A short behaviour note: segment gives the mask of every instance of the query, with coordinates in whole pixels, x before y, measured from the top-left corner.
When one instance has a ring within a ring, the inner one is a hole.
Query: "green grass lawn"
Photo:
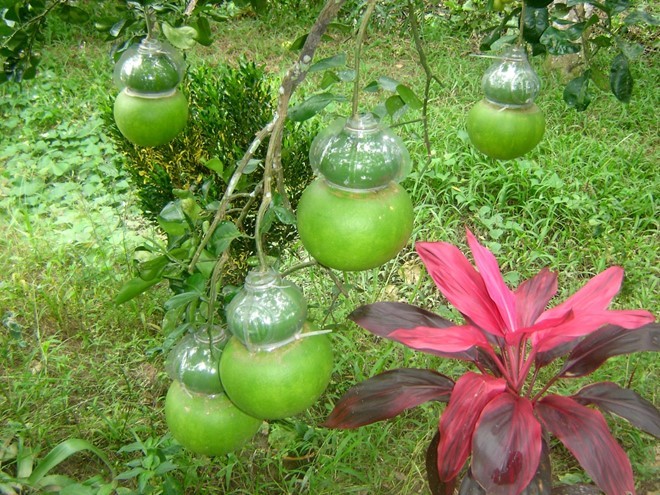
[[[415,166],[403,184],[415,203],[415,226],[411,241],[397,258],[376,270],[339,275],[350,295],[341,297],[325,272],[317,268],[296,272],[291,278],[304,288],[313,321],[332,329],[337,361],[330,386],[317,404],[294,420],[308,428],[317,455],[312,463],[290,472],[283,464],[282,453],[302,440],[272,441],[281,423],[266,426],[243,450],[222,459],[199,458],[182,451],[167,435],[162,406],[170,379],[165,375],[160,328],[168,287],[158,287],[118,308],[111,301],[129,273],[134,248],[160,234],[140,215],[135,195],[103,120],[101,110],[114,92],[108,46],[94,36],[73,32],[54,38],[46,49],[39,77],[20,86],[0,85],[0,320],[0,446],[18,437],[43,454],[71,436],[89,440],[108,454],[121,476],[116,484],[127,494],[144,482],[143,493],[167,493],[167,475],[193,493],[272,494],[407,494],[426,493],[424,455],[443,406],[429,403],[392,420],[350,432],[318,428],[344,391],[355,383],[384,370],[400,367],[431,367],[456,378],[463,372],[462,365],[417,353],[396,344],[376,339],[347,321],[345,316],[359,305],[380,300],[404,300],[455,318],[433,285],[412,247],[416,240],[446,240],[466,250],[465,227],[470,228],[497,257],[507,281],[514,286],[546,266],[559,273],[560,300],[580,287],[587,278],[611,265],[621,265],[627,274],[615,308],[645,308],[657,314],[660,307],[658,210],[660,147],[657,112],[660,104],[658,57],[644,56],[634,64],[635,90],[630,105],[619,104],[612,95],[599,93],[586,113],[577,113],[562,102],[562,77],[539,59],[532,60],[544,84],[537,102],[547,116],[547,130],[541,145],[523,158],[511,161],[492,161],[472,149],[463,126],[466,112],[481,97],[479,81],[490,61],[469,56],[473,39],[440,23],[426,28],[428,61],[440,81],[432,86],[429,114],[431,157],[427,159],[420,122],[395,127],[408,145]],[[194,49],[188,62],[233,62],[243,55],[264,64],[276,79],[296,56],[285,47],[308,27],[290,20],[268,23],[247,17],[223,24],[213,47]],[[382,75],[400,79],[421,95],[425,79],[405,27],[373,33],[363,50],[365,83]],[[619,357],[598,372],[598,378],[630,386],[654,404],[659,404],[658,359],[650,354]],[[621,421],[611,421],[613,432],[630,456],[640,491],[658,491],[658,442]],[[59,466],[57,472],[83,480],[98,474],[108,477],[101,464],[82,454]],[[556,479],[570,483],[584,479],[577,463],[568,454],[555,460]],[[317,56],[329,56],[346,47],[339,38],[323,45]],[[302,261],[301,247],[294,244],[286,253],[286,267]],[[319,82],[316,74],[301,88],[300,95],[314,93]],[[0,471],[13,472],[14,465],[0,458]],[[381,95],[365,95],[365,107],[373,106]],[[346,103],[328,109],[340,113],[349,111]],[[349,85],[339,90],[350,97]]]

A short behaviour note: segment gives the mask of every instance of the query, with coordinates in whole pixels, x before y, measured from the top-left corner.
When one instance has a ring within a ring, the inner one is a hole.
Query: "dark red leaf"
[[[504,392],[492,399],[482,411],[472,439],[472,474],[489,495],[518,495],[531,482],[539,466],[542,444],[542,427],[534,416],[532,404],[529,400]]]
[[[427,449],[426,454],[426,462],[427,478],[430,490],[432,495],[454,495],[456,480],[456,478],[446,483],[441,480],[440,479],[438,471],[438,455],[439,433],[437,430]]]
[[[347,317],[358,325],[376,335],[387,338],[390,332],[400,329],[408,329],[422,326],[440,328],[448,328],[456,324],[434,313],[410,304],[397,302],[378,302],[359,307]]]
[[[454,384],[453,380],[433,370],[419,369],[395,369],[380,374],[370,378],[352,387],[339,401],[323,424],[324,427],[346,429],[355,428],[393,417],[408,409],[432,400],[445,402],[449,400]]]
[[[557,274],[550,271],[544,267],[537,275],[519,285],[515,292],[517,318],[519,327],[529,327],[533,325],[545,309],[557,290]]]
[[[440,441],[438,449],[438,470],[441,480],[446,482],[456,477],[465,463],[470,453],[472,444],[472,437],[475,426],[484,407],[496,396],[504,392],[506,388],[506,381],[500,378],[496,378],[471,372],[467,372],[456,382],[448,405],[440,420]]]
[[[390,337],[391,333],[397,330],[421,327],[428,327],[440,329],[454,327],[454,323],[434,313],[410,304],[397,302],[379,302],[362,306],[353,311],[348,317],[361,327],[378,336],[392,340],[397,340]],[[444,357],[469,361],[473,362],[478,361],[492,369],[491,365],[496,368],[491,358],[481,350],[473,348],[465,351],[453,353],[426,351],[426,352]]]
[[[583,388],[576,394],[571,397],[580,403],[586,405],[592,404],[604,411],[612,413],[625,419],[638,428],[660,439],[660,411],[651,403],[632,390],[623,388],[613,382],[603,382],[590,385]]]
[[[614,356],[644,351],[660,351],[660,323],[651,323],[637,329],[629,330],[618,326],[608,325],[585,337],[572,351],[568,357],[560,373],[561,377],[577,377],[586,375],[596,370],[609,358]]]
[[[555,395],[548,395],[537,402],[535,410],[545,429],[554,435],[568,448],[595,483],[608,495],[621,495],[635,492],[632,468],[628,458],[623,450],[612,436],[604,418],[599,411],[583,406],[571,398]]]

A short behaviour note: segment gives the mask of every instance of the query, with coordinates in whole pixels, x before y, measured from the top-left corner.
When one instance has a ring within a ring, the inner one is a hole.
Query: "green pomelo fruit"
[[[220,365],[221,377],[226,393],[237,406],[251,416],[269,420],[280,419],[295,415],[307,409],[315,403],[327,387],[333,370],[333,353],[330,341],[326,335],[320,334],[300,339],[270,351],[262,351],[250,352],[237,338],[232,337],[223,351]]]
[[[225,394],[208,395],[190,392],[177,381],[173,381],[167,393],[165,404],[165,414],[168,427],[173,437],[186,448],[194,453],[212,456],[224,455],[239,449],[249,441],[260,428],[262,421],[246,414],[235,406]]]
[[[174,94],[168,96],[155,98],[143,97],[132,94],[124,89],[117,96],[114,106],[114,116],[116,124],[123,135],[134,144],[144,147],[155,147],[165,144],[170,141],[182,131],[186,124],[188,116],[188,103],[184,95],[177,90]]]
[[[297,226],[303,244],[312,257],[325,266],[344,271],[358,271],[377,267],[391,259],[406,245],[413,228],[413,205],[407,192],[397,184],[391,183],[386,188],[375,191],[351,192],[331,187],[323,180],[317,180],[306,188],[299,202],[297,210]]]
[[[519,157],[532,150],[542,139],[545,129],[545,118],[541,110],[534,104],[528,107],[512,108],[499,106],[485,100],[481,100],[470,109],[467,116],[467,132],[473,145],[481,152],[492,158],[501,159],[511,159]]]

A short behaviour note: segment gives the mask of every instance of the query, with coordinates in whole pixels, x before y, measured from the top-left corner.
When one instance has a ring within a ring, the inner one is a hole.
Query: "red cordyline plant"
[[[660,351],[660,327],[651,313],[643,310],[608,310],[609,304],[619,290],[624,271],[615,265],[592,278],[577,292],[556,307],[546,308],[557,291],[557,275],[545,268],[513,291],[506,285],[494,255],[466,231],[476,270],[456,246],[443,242],[419,242],[415,248],[442,294],[465,317],[461,326],[424,309],[404,303],[383,302],[361,306],[348,317],[372,333],[433,355],[473,362],[477,371],[468,371],[455,381],[430,369],[397,369],[384,372],[354,386],[341,398],[323,425],[332,428],[353,428],[394,417],[405,410],[431,400],[448,402],[427,455],[428,478],[433,493],[452,493],[462,469],[470,458],[469,479],[487,494],[519,495],[539,473],[547,457],[545,438],[551,433],[571,452],[598,487],[608,495],[622,495],[636,492],[629,458],[611,434],[600,410],[618,415],[645,432],[660,438],[660,412],[649,402],[631,390],[610,382],[592,383],[569,397],[550,392],[557,379],[586,376],[600,367],[609,357],[641,351]],[[559,371],[542,384],[538,371],[560,357],[566,357]]]

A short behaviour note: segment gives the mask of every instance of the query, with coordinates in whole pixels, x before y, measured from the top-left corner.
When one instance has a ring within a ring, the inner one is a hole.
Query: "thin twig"
[[[356,117],[358,113],[359,102],[360,82],[361,50],[364,40],[369,20],[376,6],[376,0],[370,0],[363,15],[356,39],[355,56],[355,75],[352,108],[352,116]]]
[[[428,107],[430,96],[431,83],[435,80],[439,84],[441,84],[440,80],[433,73],[428,63],[421,39],[419,27],[417,19],[413,0],[408,0],[408,14],[410,26],[418,56],[426,77],[422,114],[424,135],[424,141],[427,152],[427,156],[430,161],[431,155],[431,147],[428,126]]]

